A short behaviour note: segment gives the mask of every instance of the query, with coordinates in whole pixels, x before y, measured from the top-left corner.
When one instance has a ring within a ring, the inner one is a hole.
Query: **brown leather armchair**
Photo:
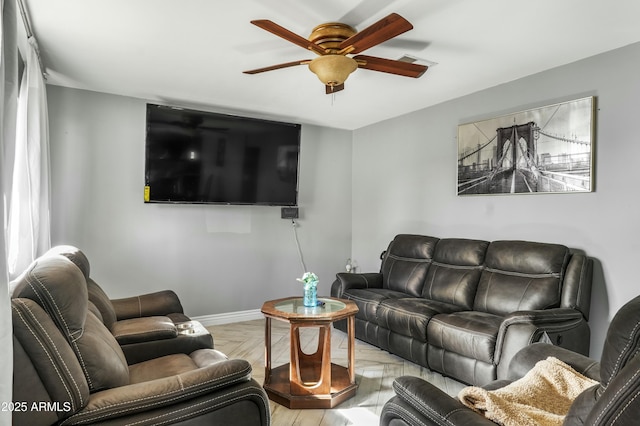
[[[14,424],[43,425],[78,425],[83,424],[126,425],[184,425],[211,424],[238,425],[268,425],[270,421],[269,402],[263,389],[251,376],[251,366],[246,360],[232,359],[213,349],[200,349],[188,354],[178,353],[128,365],[121,348],[115,338],[91,309],[85,277],[78,267],[65,256],[49,255],[38,259],[25,271],[15,284],[12,300],[14,366],[13,397],[15,410],[13,417]]]
[[[489,390],[499,389],[523,377],[537,362],[550,357],[554,357],[566,363],[583,375],[600,383],[580,393],[573,402],[564,421],[565,426],[587,425],[592,426],[617,426],[636,425],[640,416],[640,316],[640,295],[623,306],[616,314],[609,327],[600,362],[563,348],[544,343],[536,343],[519,351],[510,363],[508,379],[493,382],[483,387]],[[496,425],[478,413],[468,408],[457,399],[451,397],[431,384],[417,377],[402,376],[396,379],[393,384],[396,395],[384,405],[379,425],[448,425]]]
[[[129,364],[136,363],[164,355],[179,353],[188,354],[198,349],[210,349],[214,347],[213,336],[199,322],[193,321],[185,314],[181,303],[175,292],[167,290],[119,299],[110,299],[103,289],[90,277],[90,263],[85,254],[78,248],[70,245],[60,245],[50,249],[44,256],[61,255],[71,260],[82,272],[86,279],[90,304],[89,307],[111,332],[119,343]]]

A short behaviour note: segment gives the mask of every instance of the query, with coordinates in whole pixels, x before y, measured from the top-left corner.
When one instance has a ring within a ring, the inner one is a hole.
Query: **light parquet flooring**
[[[366,343],[356,340],[356,380],[358,388],[355,396],[332,409],[317,409],[291,410],[270,400],[272,426],[317,426],[378,425],[382,405],[394,395],[392,387],[393,380],[398,376],[407,375],[422,377],[451,395],[456,395],[465,385],[412,363]],[[253,368],[253,377],[260,383],[264,383],[264,320],[256,320],[206,327],[213,333],[215,348],[226,354],[230,358],[240,358],[249,361]],[[281,321],[272,320],[272,367],[289,363],[289,324]],[[347,367],[347,335],[339,330],[331,329],[331,352],[332,362]],[[318,337],[317,328],[302,329],[301,337],[305,353],[315,353]]]

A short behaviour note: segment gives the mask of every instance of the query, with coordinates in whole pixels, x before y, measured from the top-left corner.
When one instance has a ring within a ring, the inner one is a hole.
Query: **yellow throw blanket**
[[[477,387],[467,387],[460,391],[458,398],[465,405],[483,415],[488,419],[505,426],[561,426],[574,399],[582,392],[599,383],[578,373],[565,363],[552,356],[544,360],[540,361],[522,378],[498,390],[490,391]]]

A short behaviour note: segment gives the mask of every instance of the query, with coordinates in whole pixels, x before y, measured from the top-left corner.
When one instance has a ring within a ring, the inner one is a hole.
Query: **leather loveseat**
[[[578,395],[571,405],[564,419],[563,426],[634,426],[639,423],[640,413],[640,344],[640,297],[636,297],[623,306],[616,314],[608,329],[600,362],[560,347],[544,343],[536,343],[524,348],[512,359],[507,378],[483,386],[487,391],[499,390],[524,377],[538,361],[554,357],[569,365],[577,372],[599,382]],[[404,376],[396,379],[393,384],[396,395],[383,406],[380,421],[381,426],[474,425],[496,425],[481,414],[465,406],[456,398],[451,397],[433,385],[417,377]]]
[[[573,253],[564,245],[522,241],[492,241],[400,234],[395,237],[383,254],[380,273],[338,273],[331,290],[331,296],[353,300],[359,308],[355,321],[356,337],[418,364],[468,384],[480,385],[506,377],[510,359],[523,347],[544,339],[582,354],[588,354],[590,339],[588,320],[591,294],[592,260],[583,254]],[[346,331],[346,323],[336,323],[336,328]]]
[[[246,360],[232,359],[213,349],[199,349],[188,354],[180,353],[166,355],[128,366],[121,348],[114,337],[90,307],[85,277],[78,267],[67,258],[59,255],[49,255],[36,260],[17,280],[11,300],[13,329],[13,407],[13,423],[19,425],[211,425],[270,425],[269,401],[263,389],[251,376],[251,366]]]

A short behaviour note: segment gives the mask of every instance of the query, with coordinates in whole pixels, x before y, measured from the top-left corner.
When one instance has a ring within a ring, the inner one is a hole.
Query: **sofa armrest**
[[[577,339],[586,339],[588,345],[589,334],[586,322],[581,312],[574,309],[564,308],[553,308],[551,309],[513,312],[505,317],[500,327],[497,337],[494,358],[498,367],[497,378],[502,379],[506,378],[508,367],[512,358],[520,349],[540,340],[545,332],[550,333],[560,333],[585,328],[586,336],[573,336]]]
[[[251,380],[251,365],[245,360],[235,359],[233,360],[216,361],[209,365],[176,375],[163,378],[100,391],[91,395],[87,405],[80,411],[68,418],[65,422],[71,424],[94,424],[105,418],[111,419],[122,416],[130,416],[168,406],[176,405],[207,394],[221,393],[224,399],[225,389]]]
[[[349,273],[344,272],[336,274],[336,279],[332,285],[331,292],[331,296],[334,297],[341,298],[344,291],[354,288],[382,288],[382,273]]]
[[[397,396],[388,401],[383,407],[380,425],[396,425],[405,424],[414,426],[421,425],[456,425],[461,424],[495,426],[495,424],[462,404],[459,400],[450,396],[432,384],[418,377],[403,376],[396,379],[392,384]]]
[[[508,375],[508,380],[516,380],[521,378],[530,370],[534,367],[536,363],[549,357],[554,357],[566,363],[579,373],[595,380],[600,381],[600,365],[597,361],[583,355],[567,349],[547,343],[535,343],[520,350],[512,359],[509,366]]]
[[[170,290],[155,292],[132,297],[111,300],[114,309],[118,320],[137,318],[148,316],[162,316],[173,313],[184,313],[183,308],[176,293]]]

